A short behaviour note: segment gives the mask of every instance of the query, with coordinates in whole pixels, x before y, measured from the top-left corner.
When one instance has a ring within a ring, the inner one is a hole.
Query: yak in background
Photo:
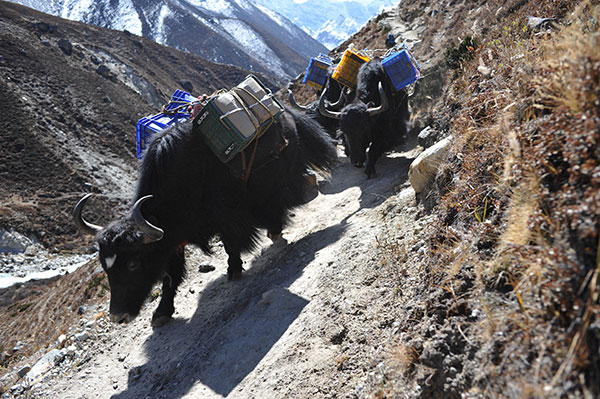
[[[340,131],[343,136],[347,154],[352,164],[357,167],[362,167],[366,161],[365,173],[368,179],[376,176],[375,163],[382,154],[400,143],[402,139],[406,136],[410,114],[408,106],[408,96],[405,89],[398,91],[394,88],[384,70],[380,60],[374,59],[360,66],[358,74],[356,93],[352,102],[346,105],[339,111],[334,111],[327,107],[322,94],[319,103],[320,114],[334,120],[339,120]]]

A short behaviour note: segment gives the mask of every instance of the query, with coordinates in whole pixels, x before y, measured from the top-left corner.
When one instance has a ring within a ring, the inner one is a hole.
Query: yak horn
[[[332,104],[329,105],[329,108],[333,110],[337,110],[342,106],[344,105],[346,99],[345,94],[345,90],[343,87],[340,92],[340,96],[336,102]],[[326,90],[327,89],[323,90],[326,91]]]
[[[378,88],[380,96],[381,101],[381,105],[377,107],[370,108],[369,107],[367,111],[370,117],[375,116],[382,113],[386,111],[389,105],[386,93],[384,92],[381,81],[378,84]]]
[[[328,117],[328,118],[340,120],[341,118],[341,112],[331,111],[325,106],[325,93],[326,91],[324,90],[319,99],[319,111],[324,117]]]
[[[82,216],[82,211],[84,206],[86,202],[92,194],[89,193],[82,197],[76,205],[73,212],[73,218],[74,222],[81,232],[91,235],[96,235],[103,227],[87,222]]]
[[[308,110],[308,107],[306,106],[299,105],[295,100],[292,90],[288,88],[288,93],[289,101],[292,106],[293,107],[298,109],[304,111]]]
[[[147,195],[137,200],[134,205],[132,211],[132,216],[134,221],[136,225],[143,234],[144,239],[144,243],[147,244],[158,241],[162,239],[164,235],[164,231],[148,222],[143,216],[140,209],[142,204],[147,200],[153,197],[152,195]]]

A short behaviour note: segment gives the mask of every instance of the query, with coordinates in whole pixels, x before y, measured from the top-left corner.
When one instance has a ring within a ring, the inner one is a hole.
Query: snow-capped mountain
[[[305,69],[309,59],[319,53],[326,52],[326,48],[286,18],[263,7],[259,7],[246,0],[11,0],[17,3],[54,15],[112,29],[123,30],[149,38],[159,43],[200,55],[212,61],[237,65],[247,69],[269,73],[283,79],[293,77]]]
[[[286,17],[329,49],[332,49],[356,32],[371,18],[380,13],[383,8],[399,4],[399,0],[331,0],[327,1],[319,0],[253,0],[261,10],[270,10]]]

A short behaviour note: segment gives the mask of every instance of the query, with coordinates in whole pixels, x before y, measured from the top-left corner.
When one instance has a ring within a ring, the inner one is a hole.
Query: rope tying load
[[[194,121],[208,145],[222,162],[228,162],[254,142],[267,130],[279,115],[283,112],[284,108],[271,92],[253,75],[249,75],[243,82],[230,90],[220,90],[214,93],[204,101],[200,101],[201,109],[195,117]],[[249,160],[251,165],[253,157]]]

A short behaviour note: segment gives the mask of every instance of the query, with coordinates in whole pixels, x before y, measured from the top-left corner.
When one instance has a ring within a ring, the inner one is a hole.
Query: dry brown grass
[[[2,322],[2,331],[0,331],[0,352],[6,352],[8,356],[3,358],[3,362],[0,366],[0,377],[23,359],[28,358],[40,350],[43,355],[48,346],[55,342],[59,335],[64,334],[82,317],[78,312],[80,306],[93,306],[107,301],[108,297],[107,292],[108,286],[103,272],[99,271],[99,265],[97,260],[93,260],[72,273],[60,278],[46,283],[41,280],[37,286],[21,289],[16,286],[13,294],[9,289],[5,295],[12,295],[12,303],[5,306],[0,307],[0,318]],[[14,354],[12,350],[19,340],[25,346]],[[22,291],[29,295],[24,297]]]
[[[462,278],[463,269],[474,266],[478,279],[466,295],[472,303],[478,302],[484,316],[474,326],[469,339],[480,344],[479,356],[489,365],[466,391],[486,397],[512,396],[527,397],[598,397],[600,393],[600,257],[598,250],[600,219],[600,79],[600,7],[597,1],[520,1],[507,4],[514,10],[496,14],[497,21],[480,40],[481,46],[473,49],[473,60],[463,65],[446,91],[445,103],[459,107],[452,124],[453,148],[437,179],[439,223],[431,230],[429,271],[435,288],[446,290]],[[551,31],[533,31],[527,24],[527,15],[559,17],[559,27]],[[481,66],[492,69],[492,76],[484,76],[476,69]]]
[[[442,207],[450,224],[460,228],[470,242],[481,238],[482,211],[494,218],[487,238],[492,240],[493,252],[477,254],[485,264],[480,269],[480,281],[489,287],[509,289],[508,300],[483,305],[487,315],[485,326],[492,340],[495,331],[522,343],[513,349],[534,360],[536,374],[510,375],[511,382],[521,385],[521,396],[560,396],[567,391],[598,394],[598,337],[590,333],[590,326],[598,320],[598,266],[596,258],[600,217],[600,175],[598,144],[599,140],[600,35],[598,27],[600,7],[583,1],[563,23],[566,27],[552,34],[530,32],[522,19],[516,18],[479,49],[479,64],[485,63],[496,71],[490,82],[473,79],[475,65],[468,65],[454,84],[454,93],[466,93],[467,98],[460,117],[454,122],[455,146],[454,172],[460,177],[457,183],[445,188],[449,193],[442,198]],[[515,371],[526,368],[522,359],[508,356],[501,362],[504,368]],[[487,386],[484,392],[498,394],[508,379],[498,378],[498,386]],[[456,274],[455,262],[449,264],[444,279]],[[452,256],[456,261],[473,256],[453,252]],[[442,250],[449,237],[443,233],[438,236]],[[490,209],[481,209],[484,198]]]
[[[598,5],[593,5],[589,2],[585,2],[574,12],[572,25],[564,29],[559,36],[544,44],[544,63],[543,74],[536,76],[534,82],[537,92],[537,96],[545,106],[555,109],[567,108],[572,115],[596,111],[600,104],[598,98],[598,86],[600,70],[600,35],[598,31]]]

